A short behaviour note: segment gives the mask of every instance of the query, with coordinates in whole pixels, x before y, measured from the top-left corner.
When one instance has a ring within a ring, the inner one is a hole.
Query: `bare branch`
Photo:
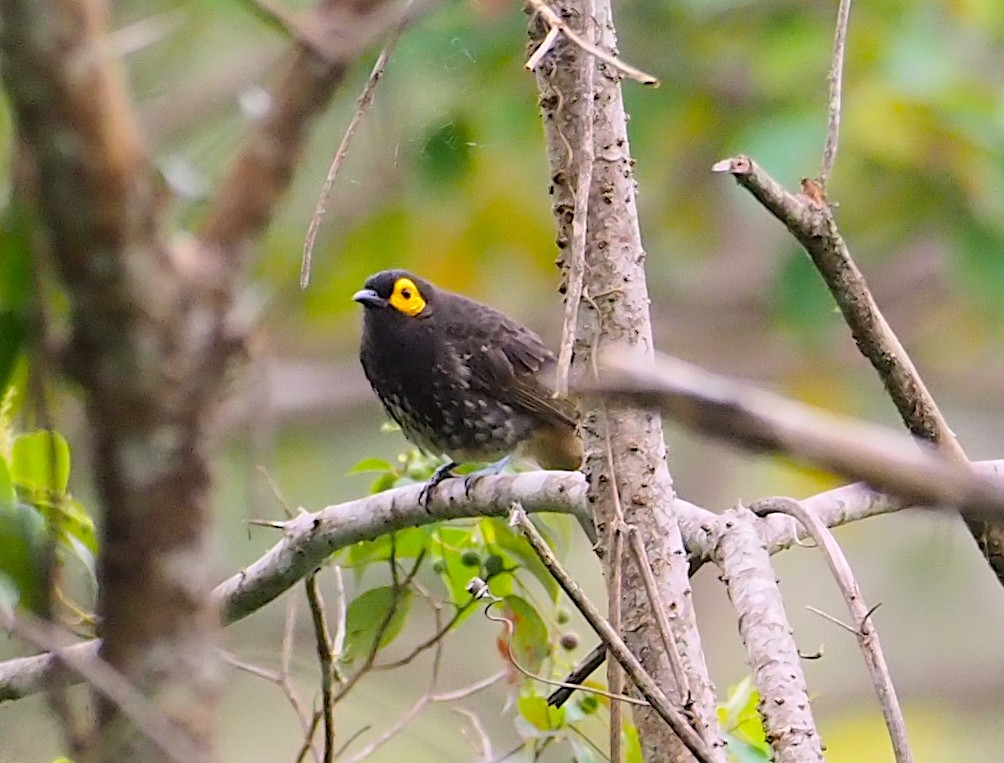
[[[833,415],[703,370],[681,361],[662,356],[653,364],[618,353],[609,357],[606,376],[593,390],[628,399],[638,404],[658,407],[667,415],[697,431],[755,452],[784,454],[828,469],[839,475],[865,481],[915,504],[955,508],[985,516],[1004,516],[1004,483],[986,477],[916,440],[888,429]]]
[[[755,529],[755,520],[752,513],[744,509],[733,509],[723,515],[723,532],[714,553],[738,616],[738,626],[760,698],[757,708],[763,721],[765,733],[778,763],[812,763],[823,760],[820,737],[813,718],[800,658],[785,611],[783,599],[767,551]]]
[[[310,574],[326,556],[361,540],[372,540],[390,531],[446,519],[482,516],[506,516],[513,501],[537,512],[549,511],[583,516],[587,510],[585,479],[581,473],[531,472],[518,475],[487,476],[473,484],[468,498],[462,479],[444,481],[433,495],[428,512],[418,503],[419,484],[332,506],[313,514],[303,514],[285,525],[285,537],[251,566],[218,585],[213,592],[225,624],[233,623],[262,608]],[[801,501],[831,527],[906,508],[905,503],[857,482]],[[49,688],[57,681],[74,680],[57,672],[58,660],[51,654],[0,661],[0,703],[16,700]],[[703,561],[710,559],[719,531],[720,516],[677,498],[675,504],[693,559]],[[774,515],[759,520],[758,530],[772,554],[792,546],[804,533],[790,518]],[[82,660],[94,659],[101,642],[94,640],[67,646],[62,651]],[[1004,461],[977,462],[979,471],[995,475],[1004,474]],[[598,646],[593,668],[580,671],[574,683],[580,683],[603,661]]]
[[[838,148],[841,113],[842,81],[851,0],[840,0],[836,25],[833,55],[829,78],[828,127],[819,180],[820,185],[824,190],[831,173]]]
[[[328,628],[324,604],[317,580],[317,572],[307,577],[305,582],[306,594],[311,614],[315,637],[315,642],[321,676],[322,707],[321,711],[323,722],[324,736],[323,763],[332,763],[335,752],[334,699],[333,687],[335,676],[335,668],[331,637]]]
[[[387,63],[402,33],[413,17],[411,12],[413,0],[408,1],[401,19],[393,30],[390,38],[377,58],[365,85],[356,102],[355,111],[336,151],[321,190],[304,242],[300,276],[300,288],[306,288],[309,282],[313,248],[334,182],[348,152],[349,145],[372,103],[375,89],[382,77]]]
[[[546,22],[551,30],[557,29],[573,43],[591,56],[608,65],[624,75],[645,85],[656,87],[660,84],[657,78],[640,70],[624,62],[617,57],[606,52],[570,28],[560,16],[556,13],[542,0],[528,0],[534,11],[539,14]],[[538,50],[527,60],[526,68],[531,71],[535,69],[543,55],[539,51],[545,47],[543,43]],[[545,39],[546,47],[545,52],[554,44],[554,39],[549,31]]]
[[[810,180],[803,183],[804,194],[795,197],[787,192],[749,158],[737,157],[717,163],[712,170],[729,173],[783,223],[806,250],[837,303],[860,351],[875,368],[906,426],[916,436],[932,442],[951,457],[965,464],[967,457],[903,346],[880,310],[837,227],[830,207],[821,188]],[[1004,586],[1004,521],[985,522],[977,518],[965,517],[966,524],[1000,583]]]
[[[758,501],[749,507],[755,514],[762,515],[779,512],[792,517],[802,524],[823,552],[825,557],[850,611],[856,622],[853,631],[863,652],[890,736],[897,763],[912,763],[913,759],[906,732],[905,722],[877,634],[871,619],[872,610],[864,602],[863,595],[844,554],[828,529],[816,516],[792,499],[781,497]]]
[[[526,512],[516,504],[510,514],[510,522],[522,532],[542,562],[600,638],[604,641],[609,652],[621,665],[655,712],[671,727],[698,761],[713,763],[718,759],[697,732],[688,724],[606,620],[589,600],[576,582],[562,567],[540,534],[527,517]]]
[[[321,28],[332,38],[316,44],[299,42],[269,95],[270,107],[266,115],[256,124],[231,168],[218,187],[201,234],[201,242],[209,250],[235,255],[246,254],[249,243],[258,237],[268,224],[280,197],[285,192],[303,148],[310,123],[321,113],[344,78],[350,65],[369,43],[399,18],[388,13],[388,0],[321,0],[311,27]]]
[[[131,684],[119,671],[95,654],[87,655],[76,650],[62,647],[56,630],[43,621],[34,621],[26,617],[12,618],[4,617],[0,624],[36,647],[47,650],[68,668],[76,673],[86,682],[115,705],[152,742],[166,755],[177,763],[184,763],[198,759],[203,753],[188,737],[180,733],[154,704]]]

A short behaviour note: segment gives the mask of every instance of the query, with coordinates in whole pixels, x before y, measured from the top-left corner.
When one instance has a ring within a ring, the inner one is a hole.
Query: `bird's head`
[[[388,270],[377,273],[366,280],[364,287],[353,295],[353,300],[361,304],[369,311],[389,310],[408,317],[427,317],[431,314],[435,296],[435,289],[426,281],[404,270]]]

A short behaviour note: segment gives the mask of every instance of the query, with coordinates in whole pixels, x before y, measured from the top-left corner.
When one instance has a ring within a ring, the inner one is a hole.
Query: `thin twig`
[[[355,686],[361,679],[373,669],[377,653],[386,630],[390,625],[396,613],[401,593],[412,581],[417,574],[426,554],[424,547],[418,554],[411,569],[402,581],[399,577],[399,573],[397,569],[395,536],[391,535],[390,557],[388,561],[392,579],[392,597],[391,602],[375,633],[372,644],[365,660],[361,667],[342,685],[333,699],[333,704],[338,704]]]
[[[334,656],[332,650],[332,643],[327,623],[324,604],[317,581],[317,572],[305,579],[306,595],[311,613],[315,636],[316,649],[321,675],[322,711],[324,735],[323,763],[332,763],[335,751],[335,738],[333,692],[333,686],[335,675]]]
[[[703,763],[713,763],[715,758],[702,738],[686,721],[630,651],[619,636],[602,616],[575,581],[562,567],[541,535],[529,520],[524,510],[515,504],[510,516],[510,522],[520,529],[541,561],[580,611],[597,634],[606,644],[610,653],[623,667],[642,695],[657,713],[671,728],[696,758]]]
[[[409,0],[400,20],[394,28],[388,41],[376,60],[365,85],[357,100],[354,114],[336,151],[321,190],[304,242],[300,276],[300,288],[305,289],[309,283],[313,248],[334,182],[348,151],[350,143],[359,126],[372,104],[375,89],[383,75],[387,63],[404,30],[413,18],[412,9],[413,0]]]
[[[529,71],[534,71],[537,67],[545,55],[551,50],[561,33],[561,30],[556,26],[551,26],[544,39],[531,56],[526,61],[525,68]]]
[[[570,671],[561,683],[574,688],[558,688],[547,697],[547,703],[554,707],[561,707],[571,696],[574,690],[584,683],[604,662],[606,655],[606,645],[602,641]],[[616,690],[613,685],[610,690]],[[622,689],[617,693],[623,693]]]
[[[489,736],[479,716],[471,710],[461,707],[452,708],[454,712],[465,717],[469,722],[477,737],[478,743],[476,750],[480,760],[491,760],[494,756],[494,750]],[[504,676],[504,671],[498,675]],[[463,730],[460,732],[466,735]]]
[[[657,585],[643,541],[636,527],[628,526],[629,545],[645,587],[647,597],[653,604],[653,611],[662,642],[677,684],[679,694],[678,701],[681,706],[686,706],[691,700],[689,683],[665,608],[661,604]]]
[[[851,0],[840,0],[837,18],[832,61],[829,77],[828,126],[819,179],[820,185],[824,190],[832,170],[838,148],[841,113],[842,89],[842,80]]]
[[[508,661],[518,672],[535,681],[573,691],[578,690],[613,700],[615,705],[619,702],[624,702],[641,706],[648,706],[648,702],[631,697],[622,693],[616,693],[582,685],[578,685],[547,678],[531,671],[520,664],[512,652],[512,640],[514,635],[515,625],[508,617],[492,615],[489,608],[496,604],[502,604],[504,600],[491,594],[486,585],[481,585],[485,582],[477,579],[477,586],[473,581],[470,587],[475,596],[479,599],[488,597],[489,601],[484,613],[487,619],[504,625],[507,631],[507,637],[506,644]]]
[[[872,610],[865,604],[861,590],[846,558],[828,528],[814,515],[792,498],[777,497],[756,503],[749,508],[758,514],[778,512],[792,517],[803,525],[822,551],[855,622],[854,633],[862,650],[882,711],[889,734],[897,763],[912,763],[913,759],[906,731],[906,726],[877,633],[871,620]]]
[[[606,52],[583,38],[569,27],[567,23],[542,0],[529,0],[529,4],[533,7],[534,11],[544,18],[550,28],[559,28],[566,38],[586,52],[632,79],[649,86],[658,87],[660,83],[658,79]],[[531,69],[536,67],[530,67],[528,61],[527,68]],[[536,54],[529,59],[534,60]],[[538,58],[535,64],[540,62]]]
[[[413,647],[409,653],[394,661],[373,666],[374,671],[381,671],[395,669],[408,664],[425,651],[434,646],[445,637],[473,604],[473,599],[458,607],[453,615],[446,624],[436,630],[429,638]]]
[[[585,111],[577,121],[581,126],[578,158],[569,150],[568,162],[570,167],[577,167],[573,191],[574,203],[572,224],[571,255],[566,276],[566,289],[562,332],[555,381],[555,396],[564,397],[568,395],[568,382],[577,328],[578,313],[582,297],[585,272],[587,226],[589,213],[589,203],[595,158],[594,153],[594,134],[593,125],[595,60],[588,58],[580,68],[579,107]],[[594,38],[594,18],[595,8],[593,0],[585,0],[586,6],[584,25],[585,42],[591,46]],[[566,139],[566,147],[571,147]]]

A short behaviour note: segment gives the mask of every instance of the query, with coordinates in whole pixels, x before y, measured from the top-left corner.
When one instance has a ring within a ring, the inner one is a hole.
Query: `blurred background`
[[[515,2],[438,3],[405,32],[337,181],[316,247],[311,285],[303,292],[297,284],[303,238],[322,182],[377,50],[365,56],[316,130],[299,175],[264,241],[245,307],[259,322],[247,368],[235,375],[234,396],[222,413],[217,497],[220,580],[259,556],[278,536],[245,523],[251,517],[281,518],[282,509],[256,468],[264,465],[288,504],[312,510],[367,493],[372,476],[347,474],[364,457],[394,458],[407,447],[400,434],[381,432],[382,414],[355,360],[360,315],[350,296],[370,273],[388,267],[409,267],[438,284],[499,306],[557,345],[561,316],[546,162],[533,77],[524,70],[527,19]],[[717,371],[738,376],[828,409],[900,426],[875,374],[857,353],[827,292],[793,239],[728,178],[708,171],[716,160],[746,152],[789,188],[818,172],[826,121],[827,81],[837,3],[785,0],[625,0],[615,5],[622,56],[663,81],[658,90],[625,83],[658,349]],[[842,230],[870,285],[972,458],[1004,457],[1004,357],[1004,5],[997,0],[872,0],[851,10],[840,149],[829,189]],[[1004,743],[1004,595],[957,519],[914,512],[864,522],[838,532],[870,603],[883,603],[875,617],[920,761],[996,760]],[[151,152],[175,196],[172,211],[180,230],[194,224],[251,120],[268,104],[264,89],[289,42],[284,34],[239,0],[122,0],[112,4],[113,43],[123,56]],[[804,609],[808,604],[843,618],[844,609],[820,555],[798,548],[777,557],[777,571],[801,649],[825,655],[804,665],[830,761],[886,761],[892,758],[858,647],[848,633]],[[715,510],[771,494],[806,496],[837,484],[825,476],[776,459],[751,458],[669,427],[670,465],[680,495]],[[278,687],[227,667],[220,760],[293,760],[303,736]],[[373,740],[427,689],[428,660],[366,680],[338,709],[339,739],[365,728],[355,749]],[[474,761],[463,717],[436,704],[373,758],[378,761]],[[732,611],[712,569],[695,579],[696,602],[714,678],[722,691],[747,673]],[[0,761],[49,761],[59,751],[59,735],[41,696],[0,706]],[[494,624],[473,616],[448,641],[440,689],[456,688],[501,669]],[[278,602],[225,631],[226,648],[248,661],[275,669],[286,609]],[[480,716],[499,753],[520,740],[502,686],[462,702]],[[58,425],[73,440],[75,494],[93,507],[86,466],[87,438],[72,390],[65,390]],[[301,605],[292,673],[309,706],[317,693],[310,621]],[[598,565],[578,538],[570,563],[600,600]],[[429,623],[415,618],[393,654],[428,635]],[[593,639],[573,620],[583,643],[569,663],[592,647]],[[383,572],[375,570],[347,585],[373,585]],[[24,647],[5,641],[0,657]],[[11,144],[6,116],[1,141]]]

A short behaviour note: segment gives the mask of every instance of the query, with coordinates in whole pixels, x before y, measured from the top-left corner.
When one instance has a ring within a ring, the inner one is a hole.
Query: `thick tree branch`
[[[443,520],[481,516],[505,517],[516,500],[530,513],[550,511],[584,516],[589,509],[584,478],[580,473],[552,472],[531,472],[518,475],[487,476],[475,483],[467,497],[462,479],[444,481],[433,495],[428,512],[418,502],[421,485],[405,487],[326,508],[317,513],[301,515],[284,527],[284,537],[255,563],[219,584],[213,591],[225,625],[244,618],[270,603],[312,573],[328,555],[359,541],[374,539],[387,532]],[[854,483],[800,501],[829,528],[904,508],[903,504],[864,485]],[[12,701],[41,691],[66,678],[56,670],[58,662],[49,654],[0,661],[0,702]],[[724,527],[723,517],[677,498],[677,508],[693,560],[710,560]],[[806,536],[803,528],[787,517],[773,515],[757,520],[757,529],[772,554],[787,548]],[[82,657],[97,655],[99,641],[89,641],[65,648]],[[989,473],[1004,474],[1004,461],[979,462],[976,468]]]
[[[65,359],[84,392],[93,441],[95,478],[104,511],[99,598],[103,659],[148,695],[196,751],[192,761],[209,759],[216,690],[211,661],[216,624],[209,596],[211,582],[204,552],[208,520],[208,470],[203,451],[203,422],[215,391],[222,335],[204,301],[217,284],[211,276],[184,269],[159,228],[157,185],[143,151],[119,69],[108,52],[102,3],[79,0],[4,0],[0,3],[2,71],[19,137],[36,172],[35,189],[51,251],[69,297],[73,339]],[[101,759],[157,761],[164,753],[135,731],[116,704],[98,694],[99,732],[89,753]]]
[[[308,27],[325,35],[324,41],[318,41],[312,31],[311,40],[297,43],[270,93],[270,108],[248,137],[236,160],[218,187],[200,237],[206,247],[231,254],[244,254],[248,244],[256,239],[268,225],[279,199],[288,186],[303,149],[311,123],[323,110],[359,54],[378,34],[394,21],[393,15],[386,12],[387,0],[321,0]]]
[[[756,531],[752,513],[745,509],[733,509],[723,514],[723,529],[714,554],[738,617],[738,627],[760,697],[757,707],[763,722],[765,734],[778,763],[812,763],[823,760],[820,738],[813,718],[800,658],[785,611],[783,598],[765,545]]]

